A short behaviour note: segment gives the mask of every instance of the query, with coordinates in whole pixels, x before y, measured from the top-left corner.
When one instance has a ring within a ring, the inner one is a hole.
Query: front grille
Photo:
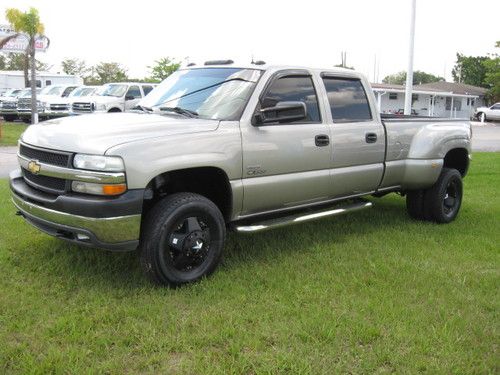
[[[29,147],[22,144],[20,146],[20,155],[30,159],[34,159],[44,163],[64,167],[69,167],[70,158],[70,154],[64,153],[59,153],[50,151],[46,151]]]
[[[91,103],[85,102],[74,102],[72,105],[72,110],[73,112],[90,113],[92,112],[92,107]]]
[[[21,144],[19,150],[20,155],[28,159],[32,159],[47,164],[63,167],[70,167],[71,161],[71,153],[57,152],[49,150],[44,150]],[[58,178],[34,174],[27,170],[23,170],[24,179],[26,183],[37,189],[54,194],[61,194],[65,192],[67,183],[67,180]]]
[[[68,105],[66,104],[51,104],[50,107],[51,110],[56,111],[64,111],[68,110]]]
[[[18,110],[30,110],[31,108],[31,98],[19,98],[18,101],[17,106]]]
[[[64,193],[66,186],[66,180],[47,176],[39,175],[34,174],[24,169],[23,172],[24,180],[30,185],[41,190],[46,192],[60,194]]]
[[[2,104],[2,108],[5,109],[15,110],[17,106],[16,102],[14,102],[4,101]]]

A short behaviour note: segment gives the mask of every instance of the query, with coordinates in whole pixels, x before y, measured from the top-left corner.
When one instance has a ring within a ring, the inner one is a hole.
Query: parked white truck
[[[20,167],[9,176],[13,203],[26,221],[48,234],[78,244],[117,250],[140,250],[145,273],[157,284],[177,285],[195,281],[214,272],[221,258],[227,229],[243,232],[256,232],[288,224],[295,224],[370,207],[372,203],[363,197],[396,193],[406,197],[407,209],[412,218],[447,224],[457,218],[462,200],[462,179],[467,173],[471,148],[471,128],[469,122],[432,118],[397,117],[381,118],[369,83],[361,74],[345,69],[312,69],[292,66],[236,65],[220,60],[217,65],[187,68],[175,72],[138,104],[143,112],[69,117],[30,126],[20,139],[18,156]]]
[[[70,94],[76,89],[77,85],[52,85],[46,87],[40,91],[40,94],[36,96],[37,102],[37,109],[40,120],[44,120],[66,116],[69,114],[67,99]],[[19,98],[17,108],[17,114],[19,118],[28,123],[31,122],[31,96],[27,98]]]
[[[149,83],[109,83],[104,85],[96,91],[94,95],[80,100],[75,100],[72,104],[72,113],[77,114],[97,113],[118,112],[127,112],[136,107],[140,100],[153,90],[156,85]]]
[[[3,93],[0,97],[0,114],[4,119],[6,121],[14,121],[17,117],[17,101],[19,96],[22,92],[22,89],[9,89]]]

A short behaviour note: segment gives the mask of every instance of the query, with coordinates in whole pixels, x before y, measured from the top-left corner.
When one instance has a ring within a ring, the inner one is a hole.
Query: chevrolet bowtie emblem
[[[39,173],[41,169],[41,165],[35,160],[31,160],[28,164],[28,169],[31,173],[36,174],[38,174]]]

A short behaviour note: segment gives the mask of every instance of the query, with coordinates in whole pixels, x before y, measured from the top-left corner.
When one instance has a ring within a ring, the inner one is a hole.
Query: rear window
[[[338,78],[330,77],[324,77],[323,80],[327,94],[332,116],[334,122],[352,122],[367,121],[372,119],[371,111],[369,105],[366,93],[359,79]]]

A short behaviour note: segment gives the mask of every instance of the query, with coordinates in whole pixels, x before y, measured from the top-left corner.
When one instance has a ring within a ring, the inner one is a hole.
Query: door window
[[[275,107],[278,102],[289,101],[300,101],[306,104],[307,111],[306,119],[288,122],[286,123],[317,123],[321,122],[319,111],[317,95],[311,78],[310,76],[285,76],[274,81],[268,88],[264,97],[261,102],[261,108]]]
[[[144,94],[145,97],[150,92],[154,89],[153,88],[152,86],[142,86]]]
[[[332,115],[333,122],[356,122],[373,120],[367,96],[360,79],[336,78],[325,77],[323,79]]]
[[[128,91],[126,95],[128,97],[132,97],[135,99],[141,98],[142,97],[139,86],[131,86]]]

